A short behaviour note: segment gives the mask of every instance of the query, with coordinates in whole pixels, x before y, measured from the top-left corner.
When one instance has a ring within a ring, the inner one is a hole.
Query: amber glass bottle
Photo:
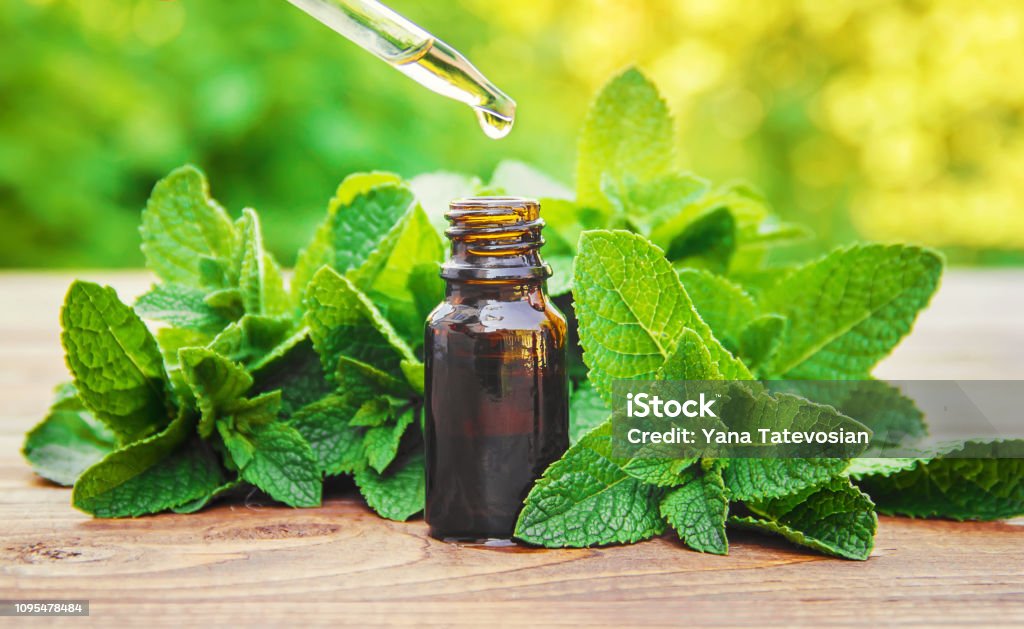
[[[565,356],[566,322],[545,294],[545,280],[552,273],[537,251],[542,246],[540,208],[536,201],[507,197],[477,197],[452,202],[448,214],[451,255],[440,271],[447,284],[445,301],[428,317],[425,335],[426,388],[425,392],[426,500],[425,517],[433,536],[442,539],[479,541],[510,538],[521,506],[534,481],[568,446],[568,410]]]

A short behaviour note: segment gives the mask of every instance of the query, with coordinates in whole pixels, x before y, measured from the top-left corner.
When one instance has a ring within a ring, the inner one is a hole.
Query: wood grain
[[[1024,624],[1024,521],[982,524],[882,518],[874,555],[864,564],[825,558],[757,534],[732,533],[730,557],[716,557],[687,551],[671,536],[632,546],[577,550],[496,549],[442,544],[426,536],[423,522],[393,523],[374,517],[343,483],[331,488],[324,508],[302,510],[280,508],[243,497],[190,516],[167,515],[119,521],[92,520],[69,507],[69,490],[54,487],[34,477],[18,455],[22,433],[45,412],[52,386],[66,377],[58,343],[57,312],[70,276],[61,274],[0,274],[0,569],[0,598],[90,598],[93,618],[108,626],[127,624],[173,625],[274,624],[501,626],[607,626],[897,624]],[[915,333],[878,371],[891,378],[1024,378],[1024,274],[1017,272],[960,272],[949,274],[931,310],[921,317]],[[125,298],[146,289],[145,274],[78,274],[114,284]],[[64,618],[55,624],[81,625],[82,618]]]

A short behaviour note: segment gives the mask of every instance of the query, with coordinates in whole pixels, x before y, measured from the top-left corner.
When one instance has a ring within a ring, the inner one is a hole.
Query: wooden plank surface
[[[58,311],[70,274],[0,274],[0,571],[0,598],[88,598],[92,605],[92,623],[161,625],[250,623],[263,624],[618,626],[892,624],[1024,624],[1024,520],[999,523],[961,523],[882,518],[874,554],[866,563],[830,559],[757,534],[731,533],[731,556],[717,557],[687,551],[671,536],[631,546],[575,550],[495,549],[447,545],[427,538],[422,520],[397,524],[374,517],[343,483],[330,488],[324,508],[295,510],[244,500],[188,516],[170,515],[115,521],[93,520],[69,508],[69,492],[36,479],[18,455],[23,432],[44,414],[53,385],[66,379],[58,339]],[[950,272],[931,309],[922,316],[913,335],[878,369],[882,377],[912,379],[1024,379],[1024,273],[1013,271]],[[147,288],[145,274],[81,273],[75,274],[113,284],[125,300]],[[64,618],[58,624],[81,625],[83,618]]]

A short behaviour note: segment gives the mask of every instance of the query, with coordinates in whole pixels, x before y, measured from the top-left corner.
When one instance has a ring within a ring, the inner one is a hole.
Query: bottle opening
[[[540,217],[540,204],[535,200],[519,197],[490,196],[466,198],[451,202],[446,218],[451,225],[445,232],[451,243],[451,256],[442,268],[441,276],[447,279],[508,280],[543,279],[551,276],[551,270],[541,259],[538,250],[544,243],[541,231],[545,223]]]

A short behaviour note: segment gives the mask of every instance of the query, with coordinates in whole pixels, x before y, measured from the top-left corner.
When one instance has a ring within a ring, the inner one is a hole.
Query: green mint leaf
[[[177,385],[185,383],[175,381],[178,365],[178,354],[181,349],[189,347],[200,347],[208,345],[212,340],[211,335],[183,328],[164,327],[157,330],[155,336],[167,369],[176,393],[180,396],[183,390]],[[187,384],[184,389],[188,389]]]
[[[994,520],[1024,515],[1024,458],[1020,458],[1024,441],[988,442],[972,441],[949,447],[935,459],[899,459],[885,469],[879,466],[865,468],[862,464],[851,468],[851,474],[862,489],[870,494],[880,512],[915,517],[939,517],[960,520]],[[971,458],[972,454],[988,458]]]
[[[390,402],[387,397],[380,396],[371,399],[361,405],[350,421],[351,426],[376,427],[381,426],[387,422],[392,416],[392,408]]]
[[[667,221],[678,221],[679,217],[688,215],[687,208],[708,191],[708,182],[689,173],[670,173],[646,182],[638,182],[629,177],[617,180],[611,177],[606,173],[602,180],[602,191],[614,209],[632,229],[646,236],[650,236],[655,229]]]
[[[727,352],[714,337],[711,330],[698,315],[675,273],[660,250],[641,236],[622,231],[589,231],[582,235],[575,270],[574,294],[581,342],[592,383],[610,404],[610,383],[616,379],[652,379],[675,349],[685,327],[697,333],[710,354],[713,364],[724,378],[747,379],[751,377],[745,366]]]
[[[721,376],[712,363],[709,351],[697,333],[685,327],[676,348],[655,375],[657,380],[721,380]],[[671,487],[679,485],[684,480],[681,474],[697,461],[692,458],[679,459],[655,456],[653,452],[651,456],[638,456],[625,461],[618,461],[623,470],[631,476],[646,483],[661,487]]]
[[[406,382],[415,393],[422,396],[424,394],[425,380],[425,364],[414,358],[410,359],[408,358],[401,361],[400,366],[402,372],[405,377]]]
[[[548,547],[582,547],[615,543],[632,543],[660,534],[665,528],[657,508],[664,491],[628,476],[611,458],[611,422],[605,422],[570,448],[562,458],[551,465],[529,493],[517,523],[514,536],[527,542]]]
[[[425,501],[424,456],[421,450],[399,458],[382,474],[368,468],[357,471],[353,477],[368,505],[380,516],[391,520],[404,521],[423,510]]]
[[[218,427],[225,444],[243,479],[259,488],[275,500],[294,507],[311,507],[320,505],[322,489],[322,477],[317,460],[309,444],[296,429],[283,423],[275,422],[251,427],[250,431],[233,431],[225,422],[218,422]]]
[[[401,397],[408,396],[411,389],[409,383],[404,380],[396,378],[371,365],[343,356],[339,361],[336,376],[339,390],[356,393],[365,396],[371,396],[377,394],[382,394]],[[403,372],[407,369],[403,361]]]
[[[785,316],[789,322],[784,340],[771,362],[771,375],[797,379],[865,379],[876,363],[890,352],[900,339],[908,333],[919,311],[926,306],[937,286],[942,268],[941,257],[929,250],[911,246],[858,245],[835,251],[823,258],[800,267],[763,292],[759,300],[763,310]]]
[[[204,301],[208,306],[220,312],[229,313],[229,317],[233,320],[242,316],[245,312],[245,295],[243,289],[236,287],[226,287],[213,290],[205,294]]]
[[[576,173],[577,199],[580,204],[600,208],[609,208],[610,204],[602,192],[602,181],[610,178],[609,185],[617,187],[620,182],[631,181],[645,183],[672,171],[675,159],[675,138],[673,122],[667,107],[653,84],[638,70],[631,68],[614,78],[599,92],[586,117],[579,141]]]
[[[253,384],[253,379],[241,365],[226,358],[207,348],[186,348],[179,351],[180,363],[186,380],[192,390],[201,412],[198,431],[203,438],[207,438],[212,434],[215,422],[221,413],[228,411],[243,397]]]
[[[418,175],[410,180],[408,184],[426,213],[431,224],[439,235],[443,235],[448,226],[445,215],[448,210],[451,200],[478,195],[483,185],[479,178],[457,173],[440,171]]]
[[[238,279],[245,311],[250,314],[272,316],[288,313],[291,307],[288,296],[285,290],[280,268],[272,256],[264,251],[262,233],[258,217],[254,210],[245,208],[237,226],[241,237],[240,258],[238,264]]]
[[[310,245],[299,254],[292,283],[293,298],[298,304],[305,294],[306,287],[322,266],[329,266],[342,275],[363,266],[371,255],[389,240],[393,243],[401,219],[415,207],[413,192],[400,183],[398,176],[388,173],[361,173],[345,178],[329,205],[327,216],[318,228]]]
[[[180,284],[160,284],[153,287],[150,291],[138,298],[134,307],[137,314],[146,319],[164,322],[176,327],[208,334],[216,334],[232,321],[222,313],[208,304],[205,300],[206,293],[200,289]]]
[[[804,398],[783,392],[772,395],[758,387],[744,393],[740,388],[733,388],[721,416],[730,418],[729,430],[752,431],[763,428],[802,431],[835,430],[865,431],[866,427],[829,406],[808,401]],[[820,485],[841,474],[848,467],[849,460],[838,458],[735,458],[730,460],[722,475],[732,498],[736,500],[756,500],[786,496]]]
[[[328,475],[335,475],[354,472],[366,467],[366,457],[363,440],[368,428],[350,425],[350,421],[365,401],[364,396],[343,392],[328,395],[297,410],[288,420],[288,424],[297,430],[310,445],[317,460],[318,469]]]
[[[228,260],[232,258],[237,247],[238,237],[231,220],[223,208],[210,198],[207,180],[199,170],[191,166],[185,166],[177,169],[156,184],[142,214],[142,250],[149,268],[166,282],[198,287],[203,285],[199,266],[201,257]]]
[[[380,185],[401,183],[401,177],[392,173],[382,172],[353,173],[342,181],[328,206],[327,217],[318,227],[310,243],[303,249],[299,251],[291,284],[292,298],[296,306],[300,306],[308,284],[319,269],[324,266],[332,266],[335,262],[335,223],[343,219],[336,218],[336,214],[351,204],[357,195],[368,193],[375,187]],[[391,228],[388,224],[383,233]]]
[[[871,499],[851,485],[846,478],[838,478],[823,486],[795,496],[746,505],[755,515],[751,517],[735,517],[728,519],[731,525],[779,534],[792,542],[824,553],[849,559],[864,560],[868,558],[874,545],[874,537],[877,527],[877,520]]]
[[[261,365],[269,355],[292,338],[294,323],[290,317],[280,316],[275,317],[247,314],[225,328],[208,344],[209,348],[227,358],[247,365],[251,368],[255,365]]]
[[[804,397],[817,403],[832,406],[841,413],[858,421],[873,432],[871,440],[872,448],[910,446],[927,433],[923,414],[914,401],[904,395],[899,388],[887,382],[878,380],[862,380],[858,381],[789,381],[779,384],[787,391]]]
[[[611,409],[605,404],[596,390],[584,381],[572,394],[570,401],[570,442],[574,444],[589,432],[606,420],[611,414]]]
[[[752,319],[740,333],[738,351],[740,357],[756,374],[760,374],[763,366],[767,364],[778,348],[783,338],[787,322],[783,316],[772,314],[765,314]]]
[[[500,189],[507,195],[533,198],[572,199],[574,194],[570,188],[550,177],[546,174],[527,164],[516,160],[503,160],[496,166],[488,186],[493,189]]]
[[[27,434],[22,452],[37,475],[66,487],[72,485],[82,472],[100,460],[115,448],[114,438],[79,401],[74,392],[70,398],[60,392],[47,417]]]
[[[304,330],[287,340],[250,367],[250,372],[254,380],[252,393],[263,393],[280,389],[282,395],[280,412],[282,419],[287,419],[300,408],[322,398],[335,389],[335,385],[329,382],[323,370],[320,360],[308,336],[308,331]]]
[[[791,495],[811,487],[819,486],[842,473],[848,464],[848,460],[832,458],[804,459],[764,458],[731,458],[723,472],[723,478],[733,500],[758,500]]]
[[[655,375],[656,380],[717,380],[722,379],[722,375],[715,366],[708,348],[698,333],[691,329],[685,327],[679,337],[675,350],[666,359]]]
[[[547,290],[550,297],[555,297],[570,293],[572,289],[573,275],[573,268],[572,268],[574,257],[571,255],[550,255],[544,254],[543,259],[552,271],[552,275],[548,279],[546,283]]]
[[[88,282],[76,281],[69,288],[61,314],[62,337],[67,363],[73,373],[80,398],[87,408],[115,434],[121,443],[128,443],[159,431],[170,423],[169,383],[158,346],[147,328],[131,308],[121,302],[113,289]]]
[[[445,292],[445,282],[440,276],[440,265],[436,263],[420,263],[412,266],[407,279],[406,289],[412,298],[412,305],[416,313],[421,313],[420,322],[420,328],[430,314],[443,300]],[[412,345],[423,345],[422,330],[420,330],[420,336]]]
[[[198,439],[188,440],[195,422],[183,413],[163,431],[111,453],[83,473],[76,482],[72,494],[72,504],[78,509],[95,516],[104,518],[131,517],[164,511],[199,499],[224,484],[227,478],[215,454]]]
[[[227,422],[237,430],[248,432],[258,426],[262,426],[278,420],[281,403],[281,391],[271,391],[249,398],[240,399],[232,405],[225,413],[228,417]]]
[[[705,469],[699,470],[691,469],[685,476],[680,486],[674,489],[663,498],[660,505],[660,513],[678,534],[681,540],[691,548],[698,551],[722,555],[728,554],[728,544],[725,527],[729,509],[729,501],[719,465],[712,465]]]
[[[717,208],[698,217],[668,243],[665,255],[676,264],[698,268],[706,268],[722,274],[727,270],[737,246],[736,223],[730,211],[725,208]]]
[[[204,508],[222,496],[230,492],[242,484],[237,480],[231,480],[220,486],[214,489],[203,496],[192,501],[176,506],[171,509],[174,513],[183,514],[188,514],[197,512]]]
[[[542,258],[552,268],[552,275],[547,281],[548,294],[553,297],[567,294],[572,290],[573,280],[573,262],[577,252],[577,245],[581,233],[587,229],[607,228],[610,219],[605,212],[591,208],[581,207],[570,201],[559,199],[544,198],[540,200],[542,208],[541,214],[545,221],[544,236],[546,243],[541,252]]]
[[[410,410],[399,416],[394,425],[377,426],[369,429],[366,433],[364,439],[364,448],[368,465],[374,470],[381,474],[391,463],[397,454],[400,442],[407,428],[415,418],[415,413]]]
[[[412,348],[423,343],[423,323],[430,312],[440,303],[444,294],[444,285],[438,274],[444,251],[440,238],[429,222],[423,210],[417,205],[401,222],[393,233],[369,256],[364,264],[350,272],[349,277],[357,287],[364,291]],[[416,271],[425,268],[433,273],[424,285],[412,287],[411,283],[417,278]],[[425,302],[430,304],[423,310],[421,304]]]
[[[405,377],[401,365],[403,360],[418,362],[408,346],[368,298],[347,279],[328,267],[318,272],[310,284],[307,299],[306,323],[315,347],[322,359],[325,370],[332,371],[342,356],[372,365],[395,377]]]
[[[717,339],[725,346],[734,349],[739,347],[743,332],[758,315],[758,309],[753,298],[740,286],[723,277],[705,270],[693,269],[680,269],[678,275],[681,283],[691,300],[694,308],[708,325]]]

